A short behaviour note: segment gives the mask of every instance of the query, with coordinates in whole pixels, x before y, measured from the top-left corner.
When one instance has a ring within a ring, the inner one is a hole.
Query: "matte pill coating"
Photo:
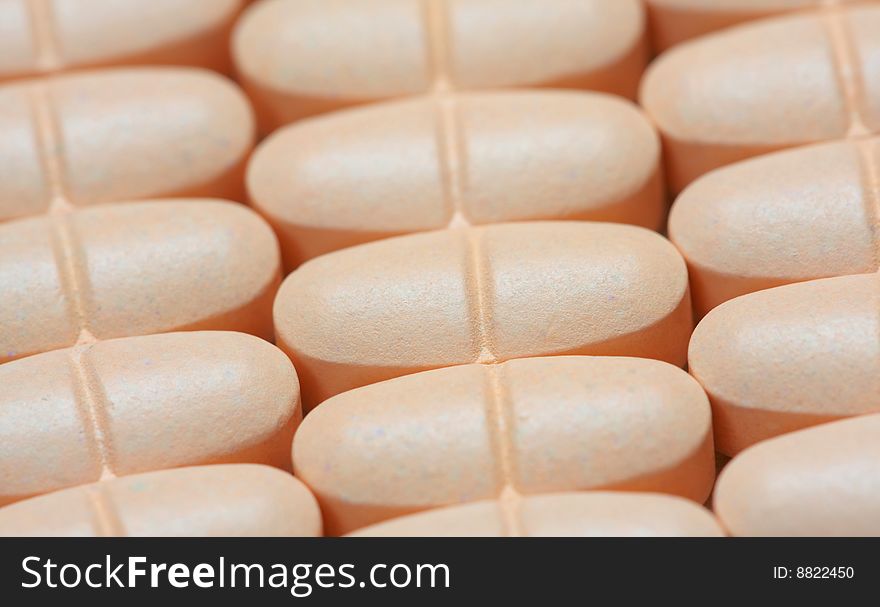
[[[132,64],[160,64],[193,65],[225,71],[229,69],[228,39],[233,23],[243,4],[241,0],[53,0],[0,0],[0,79],[37,75],[75,68]]]
[[[240,21],[233,36],[233,52],[240,78],[256,104],[263,131],[304,117],[351,105],[435,91],[486,88],[535,86],[592,89],[633,97],[647,57],[644,9],[638,0],[396,0],[265,0],[250,7]]]
[[[715,493],[714,506],[721,523],[734,536],[880,536],[880,415],[869,415],[823,425],[776,438],[754,446],[732,460],[721,474]]]
[[[507,493],[529,494],[592,489],[670,492],[702,503],[708,497],[716,474],[710,410],[705,393],[686,372],[661,361],[620,357],[546,357],[512,361],[498,365],[468,365],[440,369],[394,379],[337,395],[310,413],[298,430],[293,447],[294,470],[319,499],[328,533],[344,533],[379,521],[430,508],[503,496]]]
[[[0,220],[46,212],[54,198],[62,198],[74,206],[156,197],[217,197],[242,200],[244,163],[252,147],[255,132],[253,115],[245,96],[235,85],[218,75],[202,70],[178,68],[137,68],[75,74],[0,86]]]
[[[293,433],[301,418],[297,376],[288,358],[274,346],[254,336],[230,332],[187,332],[117,339],[32,356],[0,366],[0,385],[5,386],[0,397],[0,504],[105,478],[174,467],[209,463],[250,462],[289,467],[289,450]]]
[[[320,512],[313,496],[300,482],[288,473],[266,466],[250,464],[230,464],[184,468],[140,474],[64,490],[17,503],[0,509],[0,537],[9,536],[129,536],[133,537],[168,536],[320,536],[322,531]]]
[[[486,501],[437,509],[396,519],[359,530],[350,535],[358,537],[509,537],[513,535],[533,537],[717,537],[725,535],[710,512],[691,501],[667,495],[643,493],[595,492],[564,493],[524,497],[518,507],[516,529],[511,529],[504,516],[502,503],[498,501]]]
[[[735,161],[788,147],[880,132],[880,6],[873,4],[847,9],[831,9],[769,19],[733,28],[673,49],[659,58],[646,73],[641,90],[642,105],[658,126],[663,137],[668,180],[676,193],[702,174]]]
[[[140,202],[101,206],[64,213],[55,213],[0,224],[0,362],[74,345],[84,332],[101,339],[184,330],[235,330],[269,338],[272,334],[271,305],[279,281],[280,259],[277,242],[269,226],[251,210],[233,203],[210,200]]]
[[[402,236],[338,251],[307,262],[284,281],[274,304],[277,344],[292,357],[302,384],[304,406],[309,409],[328,397],[353,388],[418,371],[474,362],[489,363],[534,356],[573,354],[619,355],[655,358],[683,366],[692,325],[686,266],[672,245],[656,233],[634,226],[601,223],[548,221],[515,223]]]
[[[712,402],[717,449],[723,453],[734,454],[754,443],[781,434],[843,417],[880,411],[880,276],[872,273],[793,284],[751,294],[729,301],[710,312],[697,327],[690,343],[689,370],[706,390]]]
[[[586,219],[637,224],[657,230],[666,209],[660,172],[660,139],[642,113],[627,101],[601,94],[570,92],[522,92],[464,93],[437,99],[428,97],[369,106],[295,124],[276,133],[257,150],[247,170],[250,202],[269,220],[280,237],[285,266],[291,269],[306,260],[334,250],[402,233],[440,229],[448,226],[542,219]]]

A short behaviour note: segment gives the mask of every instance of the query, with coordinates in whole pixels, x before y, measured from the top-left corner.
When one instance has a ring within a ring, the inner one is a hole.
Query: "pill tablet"
[[[710,406],[703,390],[684,371],[661,361],[620,357],[546,357],[512,361],[498,365],[468,365],[440,369],[394,379],[337,395],[310,413],[298,430],[293,445],[294,471],[319,499],[328,533],[345,533],[363,526],[420,510],[507,495],[545,493],[599,488],[674,493],[702,503],[709,496],[715,473]]]
[[[697,327],[690,343],[689,370],[706,390],[712,403],[717,449],[726,454],[734,454],[754,443],[781,434],[843,417],[880,411],[880,277],[874,273],[805,282],[753,293],[729,301],[710,312]]]
[[[183,330],[235,330],[270,338],[272,334],[271,304],[279,281],[280,259],[277,242],[269,226],[254,212],[238,204],[212,200],[138,202],[101,206],[0,223],[0,362],[73,345],[85,334],[101,339]]]
[[[692,325],[686,266],[672,245],[656,233],[639,227],[602,223],[549,221],[513,223],[402,236],[346,249],[312,259],[286,278],[273,305],[278,346],[292,357],[302,385],[304,406],[308,409],[329,397],[352,388],[423,370],[476,362],[489,363],[532,356],[574,354],[619,355],[655,358],[683,366]]]
[[[244,164],[254,141],[254,118],[243,92],[226,79],[207,71],[181,68],[141,68],[90,72],[0,86],[0,186],[0,220],[46,212],[55,197],[75,206],[157,197],[215,197],[242,200]]]
[[[666,209],[661,179],[659,138],[645,116],[629,102],[602,94],[570,92],[522,92],[460,93],[441,98],[425,97],[364,107],[302,122],[277,132],[257,150],[247,170],[250,202],[268,219],[280,236],[285,267],[291,269],[309,258],[345,247],[398,234],[462,225],[541,219],[583,219],[631,223],[658,230]]]
[[[200,66],[224,71],[229,69],[228,41],[231,28],[242,6],[242,0],[113,0],[1,0],[0,5],[0,80],[48,73],[81,67],[144,64],[175,64]]]
[[[321,516],[314,498],[303,484],[287,473],[267,466],[248,464],[230,464],[186,468],[146,473],[64,490],[11,505],[0,509],[0,536],[130,536],[134,537],[165,536],[321,536]]]
[[[832,423],[786,435],[758,444],[734,458],[721,474],[715,494],[715,510],[724,527],[734,536],[880,536],[880,415],[870,415]]]
[[[264,132],[303,117],[351,105],[438,90],[537,86],[592,89],[633,97],[647,57],[644,9],[638,0],[363,0],[268,0],[251,5],[239,22],[233,37],[233,51],[239,76],[256,105]]]
[[[835,8],[774,18],[739,26],[670,50],[655,62],[645,75],[641,91],[642,104],[659,128],[664,141],[668,181],[676,193],[699,176],[711,170],[742,159],[788,147],[843,138],[864,136],[880,130],[880,6],[871,4],[847,9]]]
[[[485,501],[459,506],[448,507],[403,517],[358,530],[349,535],[357,537],[629,537],[717,537],[725,535],[710,512],[688,500],[660,494],[593,491],[522,497],[513,521],[509,520],[501,501]]]

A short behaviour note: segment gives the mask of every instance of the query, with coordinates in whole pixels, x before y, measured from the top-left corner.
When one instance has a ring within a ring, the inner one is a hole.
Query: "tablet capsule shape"
[[[546,357],[512,361],[497,365],[466,365],[419,373],[353,390],[328,400],[308,415],[294,438],[293,459],[296,475],[312,489],[321,505],[328,533],[345,533],[363,526],[425,509],[504,496],[510,493],[529,494],[596,489],[664,492],[703,502],[711,490],[715,472],[710,409],[704,392],[683,370],[659,361],[618,357]]]
[[[686,266],[672,245],[656,233],[634,226],[601,223],[548,221],[515,223],[402,236],[338,251],[307,262],[284,281],[274,305],[277,344],[292,357],[302,384],[306,409],[333,395],[363,385],[419,371],[465,363],[501,361],[532,356],[571,354],[620,355],[656,358],[683,366],[692,325]]]
[[[630,223],[658,230],[665,210],[660,164],[659,137],[641,112],[627,101],[591,92],[523,92],[461,93],[437,99],[428,97],[369,106],[299,123],[277,132],[257,150],[247,170],[250,202],[269,220],[280,237],[285,267],[292,269],[306,260],[334,250],[402,233],[439,229],[452,225],[484,224],[539,219],[582,219]]]
[[[245,96],[233,83],[205,70],[168,68],[139,68],[72,74],[0,87],[0,187],[0,220],[46,212],[54,198],[61,198],[75,206],[157,197],[218,197],[242,200],[244,164],[254,140],[254,117]]]
[[[268,338],[272,336],[271,305],[279,280],[280,260],[277,243],[269,226],[252,211],[234,203],[209,200],[138,202],[103,206],[0,223],[0,362],[74,345],[84,332],[101,339],[183,330],[215,329],[241,331]]]
[[[730,534],[738,536],[880,536],[880,415],[870,415],[836,422],[778,437],[756,445],[734,458],[721,474],[715,493],[714,506],[720,521]]]
[[[875,274],[863,274],[793,284],[746,295],[729,301],[710,312],[696,328],[691,341],[689,356],[689,370],[706,390],[712,403],[716,444],[721,453],[734,454],[755,443],[781,434],[844,417],[880,411],[880,277]]]
[[[717,537],[725,535],[712,514],[704,508],[688,500],[662,494],[590,491],[522,497],[511,516],[510,505],[497,500],[443,508],[406,516],[358,530],[349,535],[356,537],[677,537]]]
[[[637,0],[453,0],[301,0],[294,2],[268,0],[251,6],[239,22],[233,37],[233,52],[240,79],[254,101],[264,132],[307,116],[347,106],[439,90],[536,86],[592,89],[633,97],[646,60],[644,7]]]
[[[654,63],[642,82],[641,103],[659,128],[664,142],[667,176],[672,190],[678,192],[703,173],[742,159],[788,147],[880,132],[880,6],[874,4],[845,9],[837,8],[769,19],[733,28],[670,50]]]
[[[17,503],[0,509],[0,536],[100,537],[227,536],[320,536],[322,532],[320,512],[314,498],[304,485],[288,473],[266,466],[250,464],[230,464],[184,468],[140,474],[64,490]]]

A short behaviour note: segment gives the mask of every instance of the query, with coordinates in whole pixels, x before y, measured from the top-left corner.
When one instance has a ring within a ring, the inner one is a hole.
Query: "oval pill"
[[[17,503],[0,509],[0,536],[94,537],[99,536],[161,537],[174,536],[320,536],[322,532],[321,514],[314,498],[301,482],[288,473],[266,466],[250,464],[230,464],[184,468],[140,474],[64,490]]]
[[[235,330],[269,338],[272,334],[271,304],[279,281],[280,259],[277,242],[269,226],[257,214],[238,204],[209,200],[139,202],[108,205],[0,223],[0,362],[74,345],[84,331],[100,339],[184,330]]]
[[[279,291],[274,307],[277,343],[292,359],[302,382],[304,406],[308,409],[329,397],[352,388],[414,372],[459,364],[500,361],[533,356],[569,354],[623,355],[656,358],[683,366],[692,325],[686,266],[672,245],[656,233],[635,226],[581,222],[524,222],[402,236],[342,250],[313,259],[288,276]]]
[[[638,0],[469,0],[301,0],[294,2],[266,0],[248,8],[233,34],[233,52],[240,79],[256,105],[264,132],[294,120],[346,106],[438,90],[536,86],[592,89],[633,97],[646,60],[644,9]]]
[[[611,489],[666,492],[702,502],[709,496],[715,472],[710,409],[704,392],[683,370],[659,361],[618,357],[547,357],[511,361],[500,365],[469,365],[445,368],[407,376],[346,392],[323,403],[307,416],[294,438],[293,458],[295,474],[314,492],[322,508],[328,533],[342,533],[383,520],[426,509],[502,496],[508,493],[529,494],[590,489]]]
[[[291,269],[306,260],[337,249],[403,233],[438,229],[453,225],[483,224],[540,219],[583,219],[628,223],[659,229],[665,209],[660,166],[659,137],[641,112],[627,101],[591,92],[524,92],[462,93],[439,99],[424,97],[412,100],[373,105],[298,123],[277,132],[259,147],[248,168],[248,189],[251,202],[279,233],[285,266]]]

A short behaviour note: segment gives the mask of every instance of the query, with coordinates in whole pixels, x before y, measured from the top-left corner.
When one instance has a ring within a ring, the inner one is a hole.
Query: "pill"
[[[0,509],[0,536],[96,536],[100,537],[199,536],[321,536],[321,515],[314,497],[300,482],[288,473],[266,466],[251,464],[228,464],[194,467],[145,473],[63,490],[17,503]]]
[[[516,500],[517,495],[593,489],[667,492],[702,502],[709,496],[715,472],[710,409],[704,391],[684,371],[661,361],[620,357],[545,357],[511,361],[497,365],[464,365],[414,374],[349,391],[326,401],[307,416],[293,440],[294,473],[317,495],[328,533],[346,533],[363,526],[421,510],[496,497]]]
[[[75,68],[102,66],[144,64],[192,65],[226,71],[231,67],[227,46],[231,28],[242,6],[241,0],[114,0],[1,0],[0,5],[0,80],[50,73]]]
[[[660,144],[654,128],[634,105],[614,97],[596,93],[522,91],[518,92],[462,93],[440,98],[423,97],[354,109],[299,123],[277,132],[257,150],[247,170],[250,202],[269,220],[280,237],[285,267],[291,269],[308,259],[337,249],[408,232],[432,230],[448,226],[542,219],[582,219],[631,223],[658,230],[666,210],[660,171]]]
[[[647,55],[644,8],[635,0],[452,0],[265,0],[250,7],[239,21],[233,36],[233,53],[239,77],[257,107],[262,129],[267,131],[300,118],[351,105],[435,91],[507,87],[585,88],[634,97]]]
[[[721,453],[734,454],[755,443],[781,434],[844,417],[880,411],[880,277],[876,274],[863,274],[804,282],[753,293],[726,302],[708,314],[696,328],[690,344],[689,370],[706,390],[712,403],[716,445]]]
[[[655,358],[683,366],[692,322],[685,263],[670,243],[655,233],[639,227],[604,223],[546,221],[516,223],[440,231],[396,237],[330,253],[307,262],[285,279],[273,304],[277,343],[293,360],[302,384],[304,408],[309,409],[328,397],[356,387],[418,371],[466,363],[490,363],[532,356],[572,354],[619,355]]]
[[[288,358],[270,343],[247,334],[228,332],[187,332],[116,339],[35,355],[0,366],[0,438],[0,504],[109,477],[196,464],[238,462],[266,463],[288,469],[293,432],[301,418],[297,376]]]
[[[0,223],[0,362],[74,345],[83,335],[103,339],[184,330],[235,330],[270,338],[272,334],[271,304],[279,281],[280,258],[277,242],[269,226],[258,215],[241,205],[215,200],[178,200],[112,204]]]
[[[531,496],[523,498],[518,509],[515,529],[508,527],[500,501],[483,501],[465,505],[442,508],[406,516],[358,530],[349,535],[357,537],[508,537],[512,535],[531,537],[717,537],[725,535],[710,512],[688,500],[662,494],[610,492],[595,491]]]
[[[734,458],[721,474],[715,494],[714,506],[719,519],[731,535],[742,536],[880,536],[880,415],[869,415],[836,422],[778,437],[756,445]]]
[[[242,201],[244,164],[254,142],[254,117],[245,96],[234,84],[215,74],[202,70],[181,68],[140,68],[88,72],[0,86],[0,186],[0,220],[46,212],[53,200],[61,198],[73,206],[159,197],[218,197]]]
[[[768,19],[733,28],[670,50],[658,59],[646,73],[641,90],[642,104],[659,128],[663,139],[668,182],[676,193],[704,173],[732,162],[783,148],[880,132],[880,6],[872,4],[845,9],[833,8]]]

